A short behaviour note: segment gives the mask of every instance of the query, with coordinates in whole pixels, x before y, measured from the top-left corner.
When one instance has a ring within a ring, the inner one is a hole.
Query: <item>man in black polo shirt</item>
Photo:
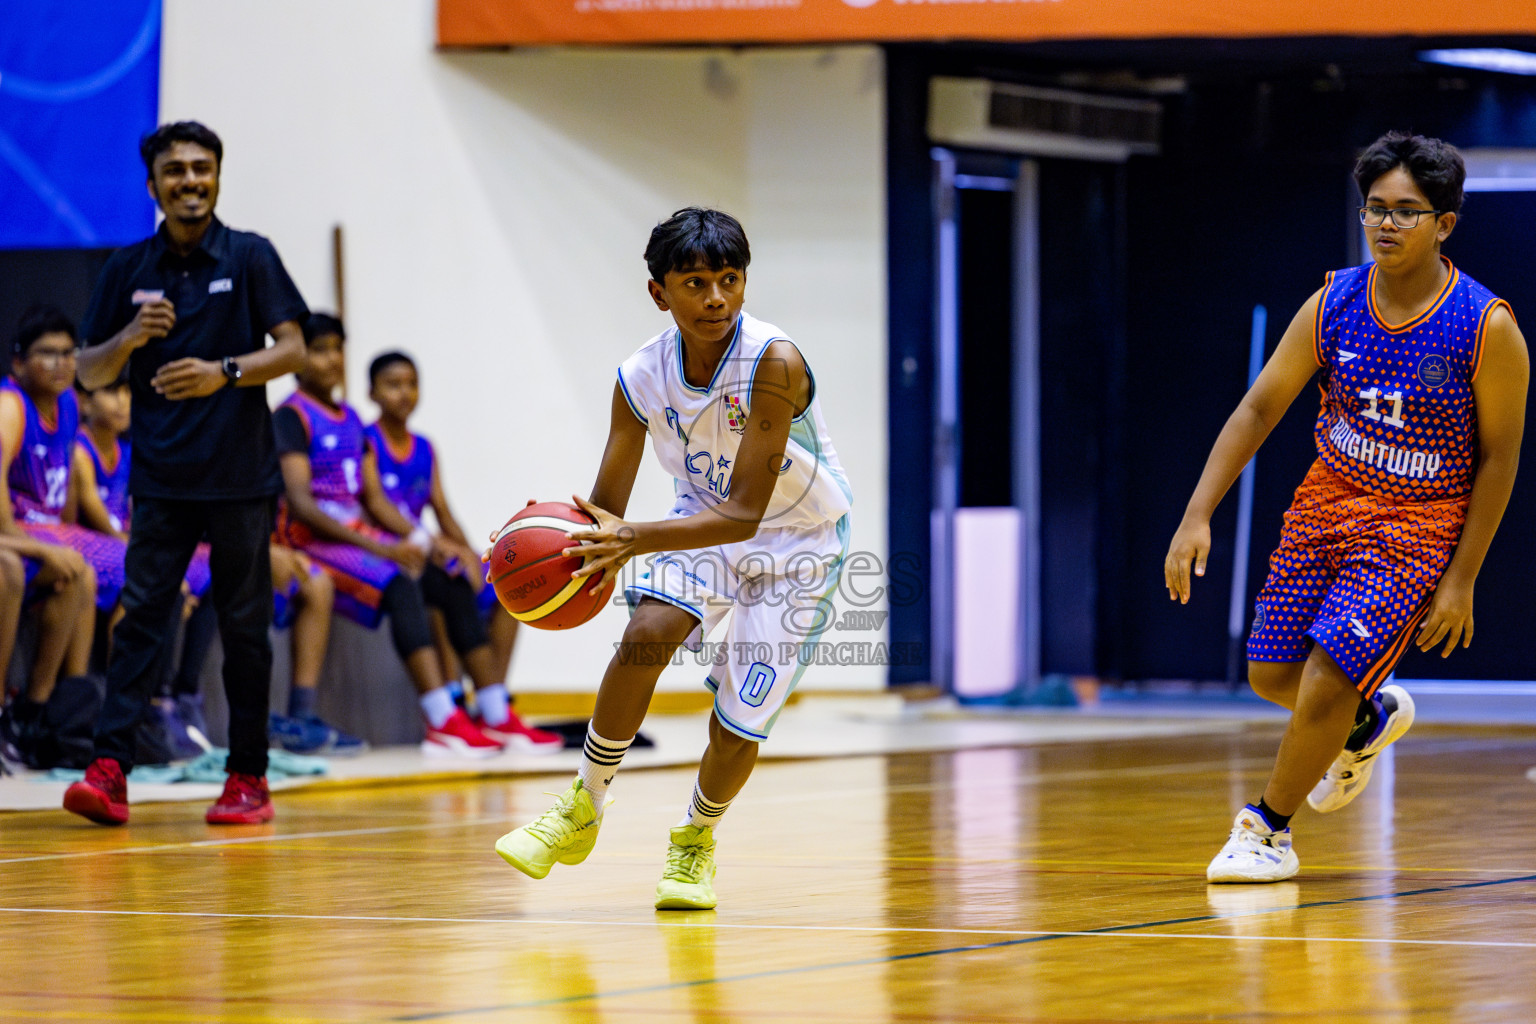
[[[96,756],[83,781],[68,788],[64,807],[103,825],[128,821],[126,774],[133,767],[134,733],[151,695],[156,658],[167,639],[179,588],[196,543],[206,538],[211,546],[212,593],[225,653],[224,681],[230,712],[230,751],[225,792],[206,814],[211,824],[267,821],[274,815],[265,779],[271,654],[268,632],[272,611],[268,544],[275,498],[282,486],[264,383],[302,367],[306,353],[300,325],[308,309],[267,238],[227,228],[214,216],[223,146],[213,131],[193,121],[161,126],[141,143],[151,195],[166,217],[155,236],[115,252],[101,272],[80,330],[79,380],[89,390],[107,385],[128,365],[133,404],[130,490],[134,503],[122,604],[125,613],[114,632],[105,703],[96,730]]]

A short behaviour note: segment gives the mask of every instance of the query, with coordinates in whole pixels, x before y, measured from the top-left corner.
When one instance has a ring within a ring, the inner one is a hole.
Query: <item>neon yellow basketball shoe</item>
[[[577,777],[564,794],[548,794],[559,796],[557,803],[533,821],[501,837],[495,845],[496,852],[504,860],[533,879],[545,878],[555,863],[574,865],[583,862],[594,847],[601,821],[594,808],[590,795]],[[613,802],[605,800],[605,807]]]
[[[671,828],[666,867],[658,884],[655,907],[659,910],[712,910],[718,903],[712,884],[716,871],[714,856],[715,841],[710,826],[685,825]]]

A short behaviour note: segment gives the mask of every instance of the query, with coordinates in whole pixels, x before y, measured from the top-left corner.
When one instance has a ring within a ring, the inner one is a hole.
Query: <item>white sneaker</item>
[[[1344,750],[1339,754],[1323,777],[1308,796],[1307,802],[1315,810],[1326,813],[1340,809],[1352,801],[1367,785],[1373,771],[1376,755],[1405,734],[1414,721],[1415,705],[1407,690],[1390,683],[1379,690],[1379,700],[1384,721],[1380,724],[1376,737],[1360,751]]]
[[[1292,848],[1290,827],[1277,831],[1271,830],[1258,810],[1250,805],[1243,808],[1237,816],[1227,843],[1207,868],[1207,880],[1212,883],[1266,883],[1282,881],[1296,875],[1299,870],[1299,861]]]

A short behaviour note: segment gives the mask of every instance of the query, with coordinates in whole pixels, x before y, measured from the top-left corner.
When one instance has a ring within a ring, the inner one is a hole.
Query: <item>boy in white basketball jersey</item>
[[[733,610],[722,653],[704,681],[716,693],[709,740],[686,816],[671,832],[657,909],[714,908],[714,827],[750,774],[762,742],[805,668],[800,656],[828,625],[847,544],[851,490],[823,424],[813,376],[796,346],[778,329],[741,312],[750,250],[740,223],[722,212],[687,207],[654,228],[646,251],[651,299],[675,322],[622,363],[612,395],[610,433],[590,501],[576,501],[599,522],[594,532],[578,532],[571,552],[588,556],[583,571],[598,590],[632,558],[649,555],[650,570],[625,589],[632,617],[600,687],[578,777],[553,809],[497,841],[497,853],[527,875],[542,879],[555,863],[578,864],[595,844],[609,784],[645,716],[658,676],[681,644],[694,648]],[[630,523],[622,520],[648,436],[663,467],[675,478],[676,502],[663,521]]]

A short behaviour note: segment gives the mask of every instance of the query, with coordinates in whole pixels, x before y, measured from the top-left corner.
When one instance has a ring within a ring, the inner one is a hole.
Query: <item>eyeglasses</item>
[[[68,361],[73,361],[76,356],[76,350],[70,349],[68,350],[33,350],[30,354],[30,358],[34,359],[45,367],[57,367]]]
[[[1367,206],[1359,209],[1359,216],[1361,224],[1368,227],[1380,227],[1389,215],[1397,228],[1405,230],[1415,228],[1421,216],[1437,216],[1447,211],[1404,208],[1389,209],[1381,207]]]

